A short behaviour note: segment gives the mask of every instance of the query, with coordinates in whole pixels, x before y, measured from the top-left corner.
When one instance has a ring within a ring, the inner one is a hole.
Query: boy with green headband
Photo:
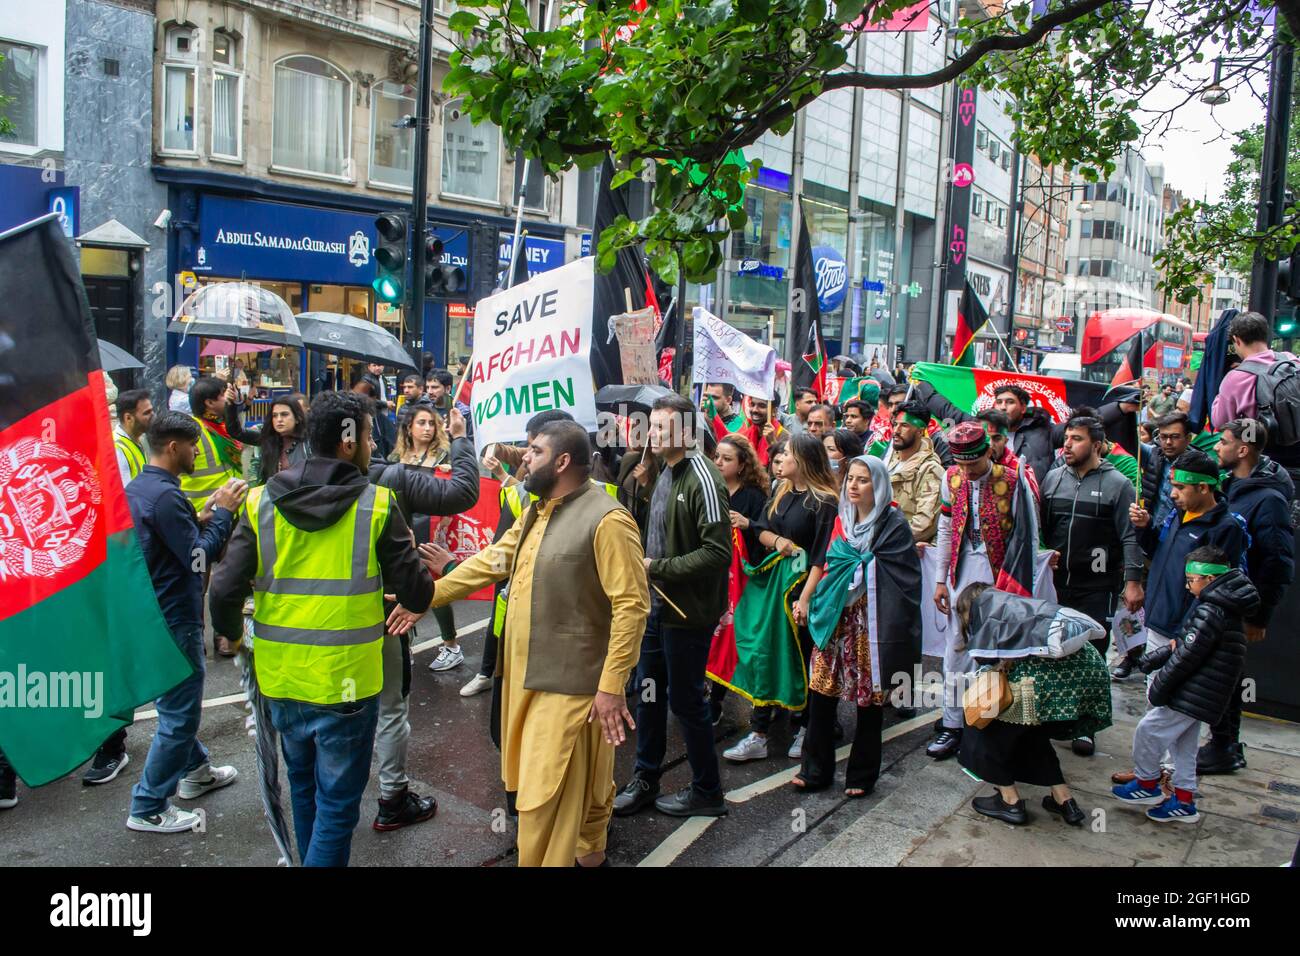
[[[1215,546],[1201,546],[1188,553],[1184,565],[1185,586],[1194,599],[1180,629],[1181,637],[1145,655],[1138,666],[1153,675],[1147,698],[1152,705],[1135,730],[1133,749],[1135,779],[1112,789],[1113,795],[1123,803],[1151,806],[1145,815],[1154,822],[1194,822],[1200,817],[1194,800],[1197,783],[1197,745],[1202,724],[1216,724],[1238,690],[1247,649],[1243,620],[1258,611],[1259,599],[1255,587],[1240,571],[1230,565],[1228,554]],[[1167,751],[1173,759],[1173,796],[1165,797],[1159,782],[1161,756]]]

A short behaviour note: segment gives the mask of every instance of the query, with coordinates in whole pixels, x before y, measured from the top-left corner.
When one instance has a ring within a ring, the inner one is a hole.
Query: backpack
[[[1240,362],[1239,370],[1254,375],[1256,380],[1255,395],[1258,419],[1268,428],[1271,445],[1287,447],[1300,443],[1300,364],[1294,359],[1282,359],[1270,365],[1253,359]]]

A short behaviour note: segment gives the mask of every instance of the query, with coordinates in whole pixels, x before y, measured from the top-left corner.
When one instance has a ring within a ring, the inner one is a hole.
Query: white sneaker
[[[464,652],[458,643],[454,648],[444,644],[440,647],[438,655],[429,665],[430,670],[436,672],[446,671],[455,668],[464,662]]]
[[[234,782],[239,772],[232,766],[213,767],[209,764],[205,764],[180,779],[177,796],[183,799],[195,799],[210,791],[224,787]]]
[[[742,762],[768,758],[767,738],[755,732],[751,732],[735,745],[723,752],[724,759],[734,762]]]
[[[491,677],[487,677],[477,673],[471,680],[460,689],[460,696],[468,698],[484,692],[489,691],[492,687],[493,681]]]
[[[129,816],[126,825],[128,829],[144,832],[161,833],[173,833],[194,830],[201,825],[201,814],[177,808],[173,805],[167,805],[162,812],[144,817]]]
[[[788,756],[790,759],[801,760],[805,735],[805,729],[801,727],[798,731],[788,751]]]

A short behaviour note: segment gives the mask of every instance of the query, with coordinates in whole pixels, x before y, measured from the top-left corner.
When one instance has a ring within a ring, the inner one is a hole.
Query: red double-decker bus
[[[1151,310],[1132,308],[1118,308],[1091,313],[1085,325],[1079,344],[1082,379],[1108,383],[1112,381],[1130,352],[1135,337],[1141,337],[1142,368],[1162,382],[1189,376],[1193,343],[1193,330],[1190,324],[1172,315]]]

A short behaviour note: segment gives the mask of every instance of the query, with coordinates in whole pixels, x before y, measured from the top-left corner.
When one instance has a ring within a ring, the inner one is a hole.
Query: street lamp
[[[1214,59],[1214,74],[1211,84],[1202,91],[1200,98],[1203,103],[1212,106],[1222,105],[1230,101],[1231,96],[1229,90],[1223,85],[1222,70],[1224,65],[1235,66],[1243,66],[1257,63],[1259,58],[1241,57],[1225,57],[1221,56]]]

